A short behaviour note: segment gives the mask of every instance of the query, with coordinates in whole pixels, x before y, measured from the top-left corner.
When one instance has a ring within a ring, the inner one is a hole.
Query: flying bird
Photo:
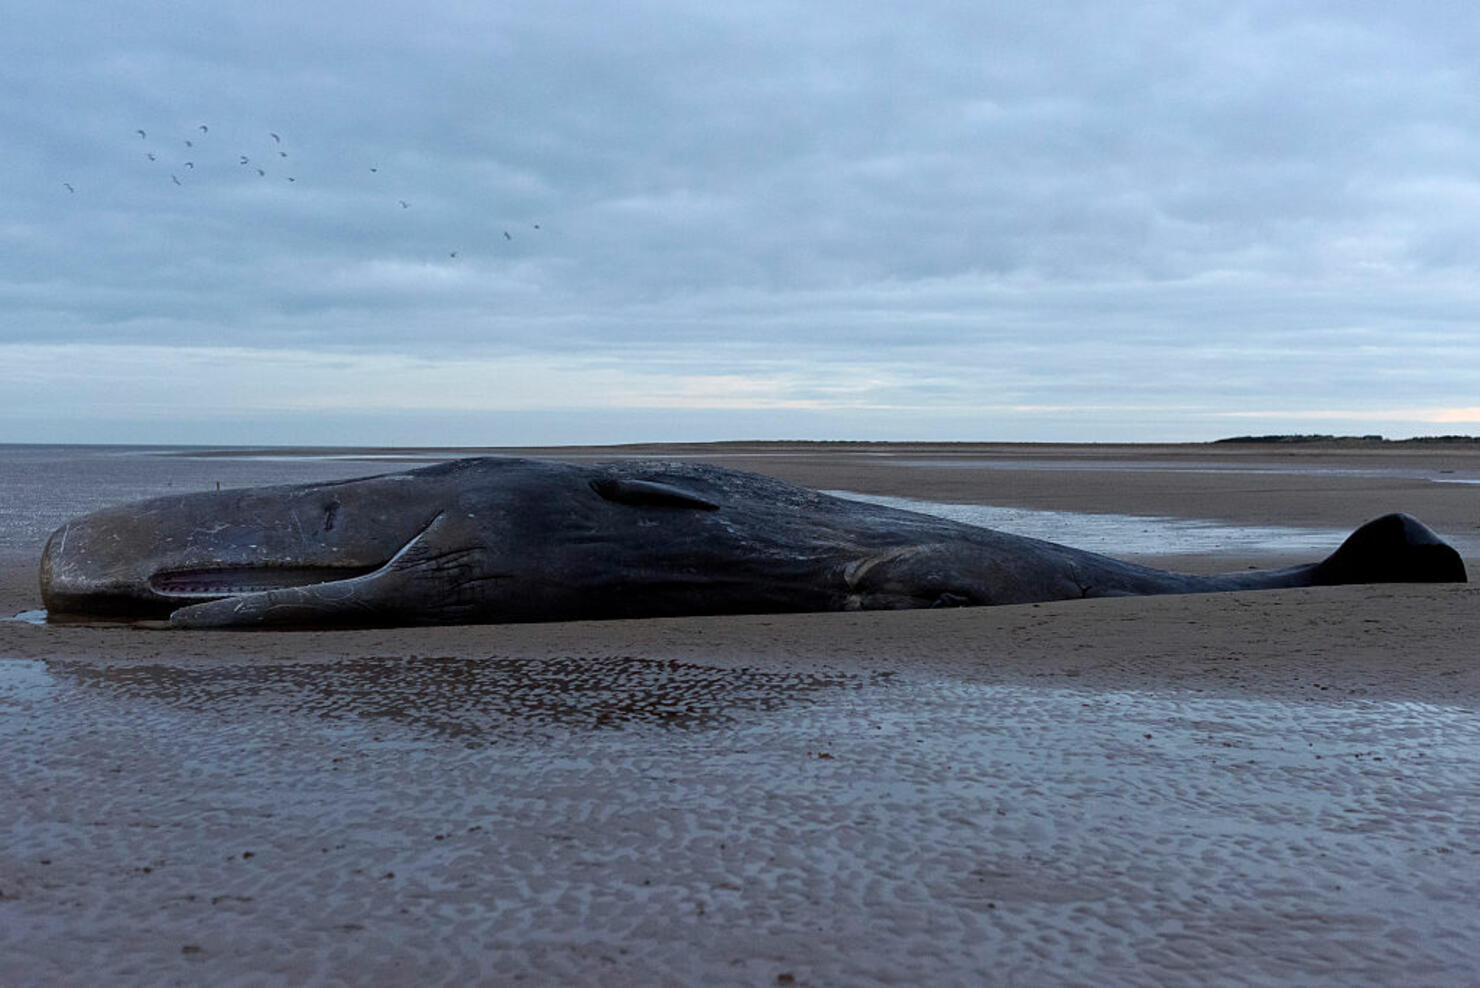
[[[296,182],[296,178],[291,176],[287,176],[287,181],[292,182]]]
[[[459,255],[457,251],[452,251],[448,254],[450,258],[455,258]]]
[[[265,172],[262,168],[257,168],[256,170],[259,176],[265,176]]]
[[[409,203],[404,200],[398,200],[400,206],[404,209],[409,208]]]
[[[208,129],[207,125],[201,124],[198,129],[203,133],[208,133]]]
[[[146,139],[147,136],[145,130],[139,129],[135,131],[140,135],[141,139]]]
[[[75,193],[74,187],[69,183],[63,182],[64,187],[71,193]]]
[[[193,169],[195,166],[193,161],[188,161],[184,163],[184,166]]]
[[[150,161],[154,161],[157,160],[156,155],[151,152],[146,152],[147,156]]]
[[[269,131],[269,135],[275,142],[280,143],[281,139],[279,135]]]
[[[243,154],[240,158],[240,165],[247,165],[249,162],[249,158]]]
[[[503,231],[503,235],[506,240],[512,240],[511,234],[507,231]]]
[[[378,172],[378,168],[374,166],[370,166],[369,171],[373,173],[377,173]]]
[[[178,177],[172,174],[171,176],[173,184],[178,185],[183,184],[179,181]]]
[[[193,147],[193,143],[190,139],[185,139],[184,144],[188,147]]]
[[[287,152],[280,151],[278,152],[280,156],[281,157],[285,158],[288,156]]]

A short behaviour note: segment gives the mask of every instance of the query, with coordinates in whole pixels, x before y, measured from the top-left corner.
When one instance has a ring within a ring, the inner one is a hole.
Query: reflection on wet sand
[[[271,973],[280,980],[414,983],[771,984],[796,969],[798,983],[1192,983],[1237,967],[1250,983],[1464,983],[1473,980],[1476,784],[1480,734],[1473,708],[1349,698],[1289,701],[978,683],[966,675],[839,676],[618,658],[466,661],[424,657],[333,662],[124,664],[0,661],[0,835],[0,983],[10,957],[26,983],[74,983],[80,970],[105,983],[237,983]]]
[[[554,659],[425,657],[365,658],[337,662],[208,666],[153,665],[101,666],[78,662],[50,662],[51,671],[113,696],[152,700],[191,710],[242,710],[331,719],[390,719],[440,736],[473,739],[507,734],[527,737],[531,726],[556,725],[572,729],[619,729],[640,724],[692,730],[731,723],[738,715],[818,702],[821,694],[859,688],[883,677],[739,668],[713,668],[695,664],[616,656]]]

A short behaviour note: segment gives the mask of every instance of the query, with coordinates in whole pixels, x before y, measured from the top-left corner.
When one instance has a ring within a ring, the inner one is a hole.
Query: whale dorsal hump
[[[639,507],[679,508],[711,511],[719,509],[719,505],[694,492],[671,484],[656,481],[622,478],[604,477],[590,480],[589,485],[593,491],[608,501]]]

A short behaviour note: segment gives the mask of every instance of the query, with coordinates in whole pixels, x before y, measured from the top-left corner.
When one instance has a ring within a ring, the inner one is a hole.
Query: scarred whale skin
[[[1364,525],[1325,561],[1283,569],[1208,576],[1168,573],[1077,549],[906,511],[837,498],[752,473],[690,463],[626,462],[580,465],[512,458],[476,458],[354,480],[166,496],[97,512],[67,523],[51,536],[41,562],[41,591],[50,615],[165,616],[177,627],[289,627],[488,623],[714,614],[821,611],[1011,604],[1088,597],[1185,593],[1369,582],[1464,582],[1466,569],[1455,550],[1409,515],[1391,514]]]

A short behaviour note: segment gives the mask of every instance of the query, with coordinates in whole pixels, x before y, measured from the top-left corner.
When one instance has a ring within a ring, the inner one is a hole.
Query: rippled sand
[[[1480,593],[1467,586],[1338,588],[928,612],[779,616],[329,633],[195,633],[0,622],[0,983],[215,983],[236,981],[686,983],[1465,983],[1480,978],[1480,662]],[[0,581],[6,614],[36,605],[17,551]],[[898,494],[908,475],[853,464],[853,477]],[[1380,497],[1333,480],[1332,501]],[[1302,523],[1338,527],[1348,522],[1334,510]],[[1314,517],[1315,490],[1290,493]]]

